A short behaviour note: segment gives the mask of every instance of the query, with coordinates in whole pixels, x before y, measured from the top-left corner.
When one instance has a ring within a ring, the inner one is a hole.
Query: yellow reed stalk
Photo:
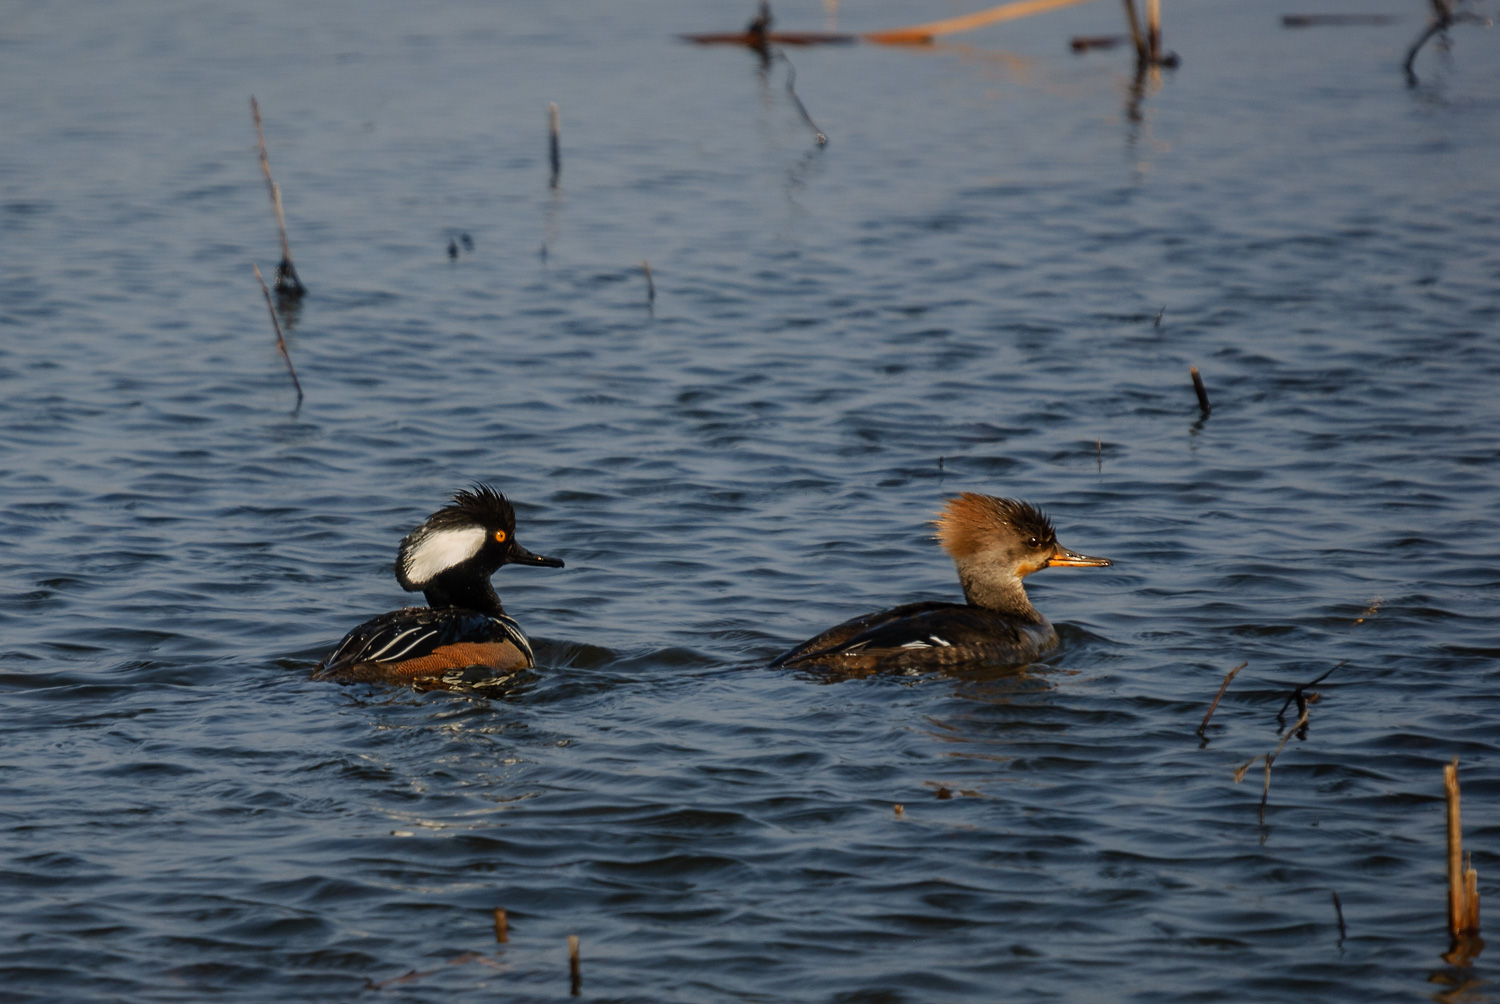
[[[1089,1],[1085,0],[1018,0],[1018,1],[957,17],[884,31],[861,34],[863,40],[885,44],[924,44],[932,42],[936,37],[971,30],[1001,22],[1025,17]]]

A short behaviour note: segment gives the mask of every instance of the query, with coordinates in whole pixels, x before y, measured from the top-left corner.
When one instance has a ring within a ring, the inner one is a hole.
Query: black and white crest
[[[404,538],[400,544],[395,570],[399,584],[407,591],[422,591],[436,576],[477,556],[497,531],[504,531],[503,541],[514,535],[515,518],[513,508],[503,495],[486,485],[476,484],[471,489],[461,490],[454,495],[452,504],[433,514]]]

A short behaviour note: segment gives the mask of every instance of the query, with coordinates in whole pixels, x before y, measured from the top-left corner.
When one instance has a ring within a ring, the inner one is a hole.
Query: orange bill
[[[1059,546],[1056,552],[1046,563],[1048,567],[1101,567],[1113,565],[1111,559],[1100,557],[1093,557],[1073,552]]]

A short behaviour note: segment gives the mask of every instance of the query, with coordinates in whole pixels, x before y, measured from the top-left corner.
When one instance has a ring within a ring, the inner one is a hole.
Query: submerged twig
[[[250,102],[257,135],[260,163],[270,194],[282,249],[282,258],[276,269],[275,287],[279,296],[295,299],[302,297],[306,292],[292,262],[280,190],[271,173],[258,103],[255,97],[251,95]]]
[[[1335,908],[1339,932],[1339,937],[1338,944],[1340,948],[1347,936],[1346,926],[1339,895],[1336,891],[1330,890],[1331,894],[1332,902]]]
[[[1283,723],[1283,716],[1288,707],[1293,703],[1297,703],[1300,712],[1310,701],[1304,696],[1304,692],[1326,679],[1339,668],[1346,664],[1349,660],[1342,660],[1333,667],[1308,683],[1296,687],[1279,710],[1276,717],[1279,725]]]
[[[262,290],[275,331],[277,348],[283,358],[297,394],[297,405],[293,412],[294,416],[299,412],[303,402],[303,392],[288,352],[279,321],[271,299],[270,293],[257,266],[253,264],[252,268]]]
[[[1488,26],[1489,20],[1470,12],[1459,12],[1453,8],[1457,5],[1446,0],[1430,0],[1434,15],[1422,35],[1411,45],[1403,65],[1409,86],[1417,86],[1418,80],[1413,68],[1414,61],[1419,51],[1429,39],[1438,34],[1445,34],[1450,27],[1458,23],[1476,23]],[[1463,0],[1456,0],[1461,4]]]
[[[794,67],[784,52],[778,48],[775,55],[786,64],[788,71],[786,87],[787,91],[805,122],[813,130],[816,144],[820,147],[826,146],[828,142],[827,136],[822,132],[811,118],[800,98],[796,93],[794,87],[796,73]]]
[[[1234,783],[1241,782],[1251,766],[1258,761],[1264,761],[1264,778],[1263,793],[1260,805],[1260,819],[1263,824],[1268,800],[1272,766],[1274,761],[1280,754],[1289,740],[1307,721],[1310,709],[1304,708],[1298,720],[1284,735],[1275,750],[1252,758],[1236,769],[1233,776]]]
[[[647,284],[648,294],[648,305],[653,304],[656,296],[654,287],[654,283],[650,266],[648,260],[643,260],[642,265],[643,270]]]
[[[1247,660],[1231,669],[1225,676],[1217,693],[1196,732],[1201,737],[1204,733],[1211,718],[1233,678],[1244,668],[1249,664]]]

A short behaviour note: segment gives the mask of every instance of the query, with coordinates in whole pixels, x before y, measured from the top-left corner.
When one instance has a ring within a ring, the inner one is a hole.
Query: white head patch
[[[407,581],[420,588],[437,575],[477,554],[485,544],[488,534],[484,527],[470,526],[440,529],[424,533],[403,555],[403,566]]]

